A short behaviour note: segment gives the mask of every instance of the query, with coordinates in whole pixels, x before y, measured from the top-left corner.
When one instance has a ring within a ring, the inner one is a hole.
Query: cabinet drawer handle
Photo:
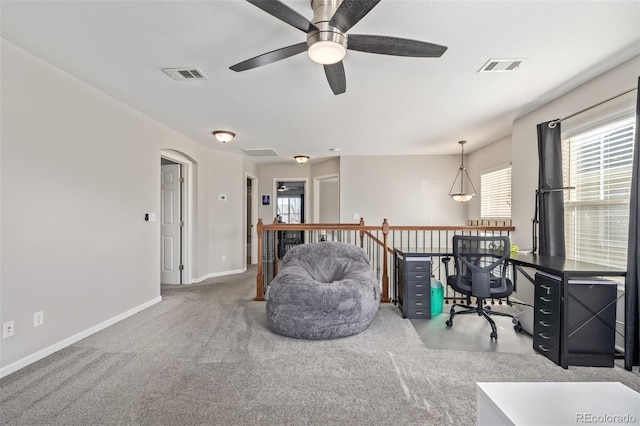
[[[423,266],[415,266],[415,269],[418,270],[422,270],[423,268]]]
[[[539,309],[539,313],[540,312],[546,315],[550,315],[552,312],[548,310],[543,309]]]
[[[416,302],[416,306],[422,306],[423,302]]]
[[[540,297],[540,301],[541,300],[545,302],[551,302],[552,300],[552,299],[544,297]]]
[[[544,321],[539,321],[539,325],[540,324],[545,327],[550,327],[550,325]]]
[[[422,293],[416,293],[415,296],[418,297],[422,297]]]
[[[538,348],[544,352],[548,352],[550,350],[546,348],[541,345],[538,345]]]
[[[416,315],[421,315],[424,313],[421,311],[416,311]]]
[[[416,275],[415,279],[416,278],[417,279],[421,279],[424,277],[421,275]]]
[[[545,333],[538,333],[538,337],[539,336],[546,340],[550,339],[551,337],[546,335]]]

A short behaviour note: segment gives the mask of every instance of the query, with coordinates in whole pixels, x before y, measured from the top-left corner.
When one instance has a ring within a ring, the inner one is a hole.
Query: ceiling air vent
[[[169,75],[172,79],[179,81],[184,80],[207,79],[207,77],[196,67],[191,68],[164,68],[163,71]]]
[[[249,156],[261,157],[278,156],[278,155],[274,150],[270,149],[242,149],[243,152]]]
[[[506,72],[515,71],[520,65],[524,60],[524,58],[520,58],[516,59],[491,59],[486,62],[481,68],[478,72]]]

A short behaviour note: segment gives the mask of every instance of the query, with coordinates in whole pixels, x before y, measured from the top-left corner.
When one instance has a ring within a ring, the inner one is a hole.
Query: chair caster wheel
[[[493,341],[493,339],[497,340],[498,336],[496,332],[492,332],[490,335],[490,337]]]
[[[449,318],[446,322],[446,326],[451,327],[452,325],[452,320],[450,319]]]

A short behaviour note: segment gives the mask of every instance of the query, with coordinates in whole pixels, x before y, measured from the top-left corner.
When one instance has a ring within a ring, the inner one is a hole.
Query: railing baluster
[[[511,226],[494,227],[480,226],[390,226],[386,219],[381,226],[367,226],[362,219],[356,224],[283,224],[274,219],[274,224],[266,225],[259,219],[257,228],[258,234],[258,264],[256,282],[256,300],[263,300],[268,286],[278,271],[278,263],[282,256],[292,245],[287,232],[298,232],[303,239],[298,243],[310,243],[324,240],[345,242],[358,245],[366,252],[372,267],[380,283],[383,301],[390,302],[396,300],[395,286],[390,285],[390,279],[395,279],[395,266],[393,262],[393,249],[397,248],[421,250],[428,253],[430,249],[442,248],[446,254],[451,252],[452,235],[474,235],[488,234],[509,235],[515,228]],[[444,256],[433,256],[432,274],[443,282],[446,288],[445,299],[463,298],[454,291],[452,295],[446,283],[446,275],[441,264]],[[449,268],[454,268],[451,262]]]

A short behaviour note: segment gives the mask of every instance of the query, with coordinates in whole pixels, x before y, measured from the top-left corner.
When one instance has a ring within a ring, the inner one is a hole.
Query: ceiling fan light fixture
[[[307,52],[310,59],[318,64],[329,65],[339,62],[346,56],[346,47],[339,42],[327,40],[320,40],[310,45]]]
[[[223,130],[217,130],[212,132],[212,133],[216,138],[220,142],[225,144],[229,142],[235,137],[235,133],[229,131]]]
[[[310,157],[305,155],[296,155],[298,156],[294,156],[294,158],[299,164],[303,164],[307,162],[308,161]]]

